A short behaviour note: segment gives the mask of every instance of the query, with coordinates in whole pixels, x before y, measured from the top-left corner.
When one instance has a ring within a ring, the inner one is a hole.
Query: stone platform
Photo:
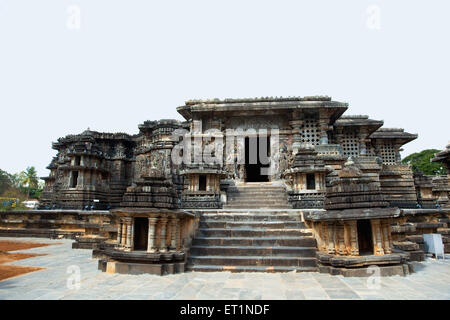
[[[180,299],[256,300],[279,299],[285,300],[326,299],[376,300],[393,299],[405,300],[416,299],[450,300],[450,256],[446,254],[446,260],[437,260],[428,258],[423,262],[415,262],[414,267],[417,272],[405,277],[396,276],[379,278],[379,282],[373,286],[364,278],[336,276],[314,272],[265,273],[193,272],[169,275],[164,277],[149,274],[137,275],[111,274],[101,272],[97,267],[98,261],[91,257],[91,250],[84,249],[76,250],[71,249],[73,241],[64,239],[56,240],[29,238],[0,238],[0,240],[19,241],[28,241],[53,244],[49,246],[19,251],[47,254],[10,263],[14,265],[44,267],[43,270],[0,281],[0,300],[20,299],[25,300],[77,300],[81,299],[92,300],[122,300],[135,299],[139,300]],[[80,282],[79,288],[68,288],[67,283],[70,268],[79,268]]]

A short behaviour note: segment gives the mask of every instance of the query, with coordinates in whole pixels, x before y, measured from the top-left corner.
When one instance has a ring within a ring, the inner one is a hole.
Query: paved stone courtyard
[[[97,270],[97,260],[91,258],[91,250],[80,249],[76,250],[71,249],[72,240],[56,240],[29,238],[0,238],[0,240],[27,241],[43,243],[60,244],[19,251],[24,252],[43,253],[47,255],[12,262],[11,265],[34,266],[47,268],[43,270],[0,281],[0,300],[13,299],[137,299],[220,299],[228,300],[239,299],[292,299],[296,300],[315,299],[438,299],[450,300],[450,256],[446,255],[447,261],[428,258],[425,262],[415,264],[417,272],[406,277],[395,276],[380,279],[379,288],[369,289],[367,278],[347,278],[316,273],[231,273],[227,272],[213,273],[195,272],[164,276],[107,274]],[[75,274],[70,271],[80,270],[80,288],[72,286]]]

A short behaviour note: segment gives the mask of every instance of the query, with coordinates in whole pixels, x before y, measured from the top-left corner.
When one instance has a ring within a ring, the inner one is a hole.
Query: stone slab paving
[[[369,281],[365,278],[348,278],[317,273],[265,273],[193,272],[168,276],[107,274],[97,270],[97,259],[91,259],[91,250],[81,249],[71,249],[72,240],[57,240],[30,238],[0,238],[0,240],[27,241],[52,244],[49,246],[23,250],[17,252],[43,253],[47,255],[12,262],[11,265],[33,266],[47,268],[43,270],[0,281],[0,300],[19,299],[44,299],[49,300],[58,299],[69,300],[84,299],[204,299],[239,300],[282,299],[300,300],[311,299],[353,299],[357,300],[374,299],[429,299],[450,300],[450,255],[446,255],[447,260],[428,259],[424,262],[415,264],[416,273],[405,277],[398,276],[381,278],[379,283]],[[73,285],[76,275],[70,272],[79,269],[79,288]]]

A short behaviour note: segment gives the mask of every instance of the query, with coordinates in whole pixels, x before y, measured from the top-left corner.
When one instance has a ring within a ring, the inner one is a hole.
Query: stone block
[[[177,273],[184,273],[185,271],[185,263],[174,263],[174,268],[175,268],[174,272]]]
[[[414,251],[408,251],[410,257],[410,261],[424,261],[425,259],[425,255],[424,251],[420,250],[416,250]]]
[[[405,251],[412,251],[417,250],[419,249],[419,245],[416,243],[408,241],[404,241],[402,242],[394,242],[393,244],[394,248]]]
[[[168,264],[163,264],[163,274],[165,275],[170,274],[174,274],[175,272],[175,268],[173,263],[166,263]]]
[[[107,265],[107,261],[105,260],[98,260],[98,270],[101,270],[102,272],[106,272]]]
[[[450,228],[437,228],[437,233],[441,234],[442,235],[450,235]]]
[[[116,262],[113,262],[109,261],[108,263],[107,261],[106,267],[106,271],[104,272],[109,273],[111,274],[116,273]]]

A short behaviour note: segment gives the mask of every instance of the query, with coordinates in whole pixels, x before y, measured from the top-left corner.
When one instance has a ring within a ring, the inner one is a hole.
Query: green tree
[[[1,195],[8,189],[12,186],[11,175],[7,173],[7,172],[0,169],[0,195]]]
[[[19,174],[20,179],[22,186],[22,187],[26,188],[27,194],[29,199],[32,188],[33,189],[38,189],[39,179],[37,175],[37,172],[34,166],[30,166],[32,167],[27,167],[27,169]]]
[[[442,164],[438,162],[431,162],[431,158],[432,159],[436,153],[440,152],[440,150],[434,149],[427,149],[420,152],[414,153],[408,156],[402,160],[402,163],[409,164],[411,165],[413,172],[417,173],[421,172],[426,175],[446,175],[446,170]]]

